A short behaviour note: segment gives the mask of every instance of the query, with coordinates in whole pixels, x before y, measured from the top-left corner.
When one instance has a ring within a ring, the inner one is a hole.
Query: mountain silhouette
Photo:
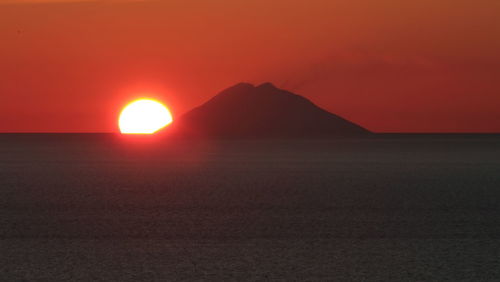
[[[369,131],[351,122],[320,108],[304,97],[276,88],[272,83],[265,83],[257,86],[247,83],[239,83],[221,92],[202,105],[191,110],[176,120],[168,130],[176,135],[233,138],[299,138],[322,137],[351,136],[368,135]]]

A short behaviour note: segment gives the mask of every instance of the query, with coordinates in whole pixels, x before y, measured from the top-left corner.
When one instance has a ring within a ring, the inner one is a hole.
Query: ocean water
[[[303,281],[500,281],[500,135],[385,135],[364,139],[306,140],[163,140],[152,138],[129,138],[108,134],[0,134],[0,281],[258,281],[262,280]]]

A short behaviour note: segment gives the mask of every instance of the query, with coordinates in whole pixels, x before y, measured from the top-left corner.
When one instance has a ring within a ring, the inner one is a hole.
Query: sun
[[[121,134],[152,134],[171,123],[173,119],[171,114],[167,107],[158,101],[151,99],[139,99],[130,103],[124,107],[120,114],[118,123]]]

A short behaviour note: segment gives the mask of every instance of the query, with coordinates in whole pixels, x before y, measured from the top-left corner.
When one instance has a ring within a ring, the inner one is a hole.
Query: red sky
[[[135,97],[148,96],[164,101],[176,116],[203,102],[221,90],[241,81],[256,83],[271,81],[277,86],[305,96],[320,106],[376,132],[500,132],[500,0],[424,0],[412,1],[390,0],[306,0],[198,1],[194,0],[152,1],[30,1],[0,0],[0,132],[86,132],[117,131],[117,116],[122,106]]]

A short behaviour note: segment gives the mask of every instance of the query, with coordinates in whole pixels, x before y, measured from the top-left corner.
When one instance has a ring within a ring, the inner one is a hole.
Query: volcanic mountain
[[[219,137],[228,138],[299,138],[322,137],[351,136],[368,135],[369,131],[351,122],[320,108],[304,97],[277,88],[269,82],[257,86],[247,83],[240,83],[221,92],[202,105],[184,114],[172,124],[168,130],[176,135],[187,136]]]

